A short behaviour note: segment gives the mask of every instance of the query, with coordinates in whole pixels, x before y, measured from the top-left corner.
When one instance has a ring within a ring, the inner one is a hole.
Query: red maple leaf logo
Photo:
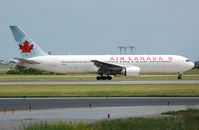
[[[33,44],[30,44],[27,40],[22,43],[24,44],[19,44],[19,47],[21,51],[21,53],[31,53],[31,51],[33,48]]]

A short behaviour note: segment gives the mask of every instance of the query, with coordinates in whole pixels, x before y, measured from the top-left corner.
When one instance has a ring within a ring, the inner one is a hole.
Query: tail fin
[[[47,55],[44,51],[40,49],[38,45],[25,33],[18,27],[16,26],[10,26],[10,28],[16,42],[17,42],[21,56],[21,58],[29,58],[34,57]]]

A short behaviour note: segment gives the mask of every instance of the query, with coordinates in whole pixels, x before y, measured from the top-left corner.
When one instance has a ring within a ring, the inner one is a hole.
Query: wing
[[[20,63],[25,64],[23,63],[30,64],[40,64],[40,63],[32,60],[20,58],[13,58],[19,61]]]
[[[122,73],[120,72],[125,68],[123,66],[116,64],[109,63],[96,60],[91,60],[98,68],[98,74],[103,75],[103,74],[110,75],[114,75]]]
[[[120,65],[109,63],[104,62],[96,60],[92,60],[90,61],[94,62],[95,65],[99,68],[104,68],[112,70],[122,70],[124,67]]]

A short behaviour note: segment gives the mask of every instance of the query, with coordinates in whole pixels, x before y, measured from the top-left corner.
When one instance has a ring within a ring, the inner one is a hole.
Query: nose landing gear
[[[182,78],[183,73],[182,75],[182,73],[178,73],[178,79],[181,80]]]

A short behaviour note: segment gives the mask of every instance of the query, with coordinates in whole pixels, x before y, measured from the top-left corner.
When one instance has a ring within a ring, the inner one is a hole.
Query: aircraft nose
[[[190,62],[189,65],[190,69],[191,69],[195,66],[193,62]]]

